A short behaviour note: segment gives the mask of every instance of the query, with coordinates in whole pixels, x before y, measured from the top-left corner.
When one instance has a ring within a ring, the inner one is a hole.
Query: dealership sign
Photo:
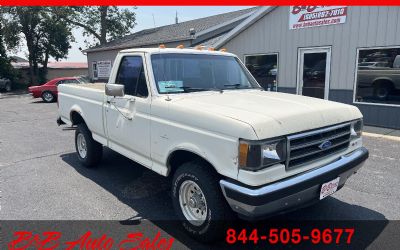
[[[321,26],[338,24],[345,23],[347,14],[347,8],[349,7],[343,6],[290,6],[289,13],[289,29],[297,29],[313,27]]]
[[[111,70],[112,66],[112,62],[110,61],[98,61],[97,64],[97,71],[98,69],[97,76],[100,78],[108,78],[110,75]]]

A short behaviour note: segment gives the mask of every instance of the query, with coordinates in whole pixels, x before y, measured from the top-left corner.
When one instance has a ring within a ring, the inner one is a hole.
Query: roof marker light
[[[203,46],[199,45],[198,45],[194,48],[197,50],[202,50],[203,48]]]
[[[221,50],[220,48],[220,52],[227,52],[227,49],[226,48],[222,48]]]
[[[182,44],[179,45],[175,48],[179,49],[183,49],[184,47],[184,45]]]
[[[211,51],[215,51],[215,48],[211,47],[209,47],[208,50]]]
[[[164,49],[165,48],[167,47],[163,44],[160,44],[159,47],[160,48]]]

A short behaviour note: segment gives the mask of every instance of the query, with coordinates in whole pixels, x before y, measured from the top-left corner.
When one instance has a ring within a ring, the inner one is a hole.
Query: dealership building
[[[266,90],[284,92],[314,97],[356,105],[363,112],[365,124],[393,128],[400,128],[400,7],[292,6],[282,7],[258,7],[156,28],[162,31],[166,26],[172,36],[164,35],[153,29],[142,31],[102,46],[87,49],[90,76],[96,80],[101,69],[105,81],[107,72],[119,50],[130,47],[153,47],[163,43],[168,47],[174,47],[179,44],[183,44],[187,47],[198,45],[203,45],[219,49],[224,48],[238,56],[257,80]],[[150,33],[154,34],[155,38],[145,39]],[[102,69],[97,66],[101,64],[106,64]],[[135,43],[141,39],[146,42]]]

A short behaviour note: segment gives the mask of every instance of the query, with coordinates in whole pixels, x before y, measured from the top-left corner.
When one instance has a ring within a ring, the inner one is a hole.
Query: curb
[[[375,138],[379,138],[391,140],[396,141],[400,141],[400,137],[396,136],[386,135],[373,133],[363,132],[362,135],[365,136]]]

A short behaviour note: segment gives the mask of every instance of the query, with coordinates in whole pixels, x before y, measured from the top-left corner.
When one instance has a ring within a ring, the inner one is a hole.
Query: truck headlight
[[[363,119],[359,119],[354,121],[351,123],[351,137],[353,138],[357,138],[361,137],[363,128]]]
[[[253,141],[239,140],[239,167],[247,170],[256,171],[275,164],[285,162],[286,160],[286,138],[281,138],[277,139],[262,141]]]

